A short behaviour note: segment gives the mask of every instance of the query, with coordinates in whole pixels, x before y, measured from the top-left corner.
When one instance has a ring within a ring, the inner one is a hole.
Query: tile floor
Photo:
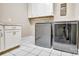
[[[68,53],[55,50],[54,50],[51,48],[52,49],[40,47],[35,45],[34,37],[32,36],[28,36],[30,37],[23,38],[21,42],[21,46],[20,47],[9,52],[2,55],[3,56],[79,56],[79,54],[77,55]]]

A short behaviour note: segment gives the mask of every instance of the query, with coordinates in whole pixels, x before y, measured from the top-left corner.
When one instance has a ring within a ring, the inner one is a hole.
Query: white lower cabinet
[[[8,49],[14,47],[18,45],[20,45],[21,35],[21,31],[19,30],[6,30],[5,33],[5,48]]]
[[[3,25],[5,26],[1,25],[0,26],[0,52],[2,52],[9,49],[17,46],[20,45],[21,35],[21,26],[15,26],[11,25],[13,26],[9,26]]]
[[[21,35],[21,29],[6,29],[5,32],[5,49],[13,48],[14,47],[18,45],[20,45]],[[6,27],[6,26],[5,25],[5,27]],[[7,26],[7,28],[8,28],[8,27]]]
[[[3,27],[4,26],[0,25],[0,53],[3,49],[4,51],[4,32]]]

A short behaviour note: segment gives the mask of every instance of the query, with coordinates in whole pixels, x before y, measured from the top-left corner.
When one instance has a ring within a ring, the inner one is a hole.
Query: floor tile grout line
[[[20,51],[23,51],[21,48]],[[10,52],[11,53],[15,55],[14,53]],[[18,53],[18,52],[17,51],[17,53]]]
[[[34,48],[29,52],[27,53],[31,53],[35,48]]]
[[[52,52],[52,49],[49,55],[50,56]]]
[[[26,50],[25,51],[22,49],[20,49],[20,50],[25,52]],[[28,50],[27,53],[29,53]],[[13,54],[15,55],[14,52]],[[33,47],[33,49],[34,49],[34,48]],[[17,53],[18,53],[18,52],[17,51]]]
[[[42,50],[36,55],[37,57],[41,52]],[[37,49],[36,47],[35,49]]]
[[[21,46],[25,46],[27,45],[23,45]]]
[[[47,51],[47,53],[51,53],[49,52]],[[38,53],[40,54],[42,52]],[[42,51],[44,51],[43,49]],[[38,55],[38,56],[39,56],[39,55]]]
[[[41,50],[38,54],[37,56],[39,56],[39,54],[44,50]]]
[[[31,51],[35,49],[34,47]],[[23,48],[22,50],[24,51]],[[25,51],[26,51],[26,50],[25,49]],[[27,50],[27,52],[28,52],[28,51]]]
[[[38,57],[39,53],[41,53],[40,51],[37,55]],[[50,51],[49,53],[51,53]]]
[[[29,54],[35,49],[37,48],[33,48],[33,50],[27,53]],[[35,54],[35,56],[36,56],[36,55]]]

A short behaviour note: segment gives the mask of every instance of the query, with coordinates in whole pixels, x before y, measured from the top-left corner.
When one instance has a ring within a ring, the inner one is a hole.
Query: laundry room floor
[[[63,52],[56,50],[55,50],[52,48],[48,48],[40,47],[35,45],[35,41],[33,36],[31,36],[23,38],[21,42],[21,46],[20,47],[9,52],[2,55],[0,56],[79,56],[79,53],[78,55],[69,53]]]

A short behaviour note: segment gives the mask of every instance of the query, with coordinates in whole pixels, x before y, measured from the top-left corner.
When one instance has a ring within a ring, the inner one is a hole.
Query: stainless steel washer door
[[[53,48],[56,49],[68,52],[73,53],[78,53],[77,41],[77,37],[78,33],[77,35],[78,31],[77,33],[78,27],[78,22],[56,22],[58,23],[54,23],[54,35]]]

